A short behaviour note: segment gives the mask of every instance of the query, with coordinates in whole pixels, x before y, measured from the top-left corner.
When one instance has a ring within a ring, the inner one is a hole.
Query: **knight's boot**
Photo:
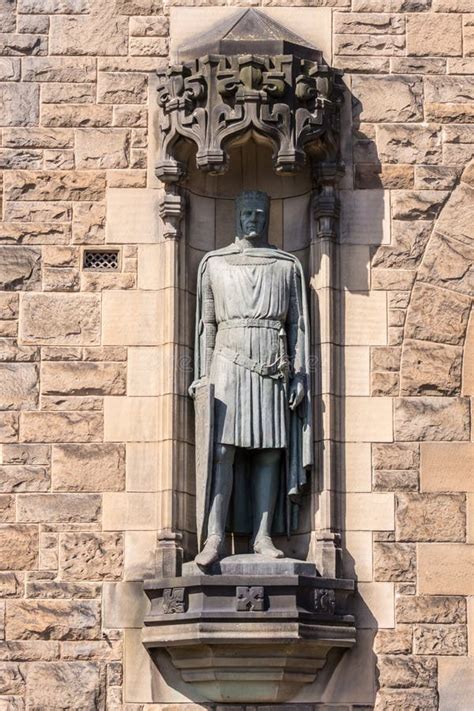
[[[221,558],[222,550],[222,539],[218,534],[213,534],[208,537],[202,550],[194,559],[197,565],[204,568],[209,566]]]
[[[267,557],[276,558],[280,558],[284,557],[284,553],[280,550],[275,547],[270,536],[261,536],[255,540],[253,547],[254,553],[263,555]]]

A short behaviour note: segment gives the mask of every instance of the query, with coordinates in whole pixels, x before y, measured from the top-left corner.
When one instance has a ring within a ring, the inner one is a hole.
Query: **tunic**
[[[202,277],[203,319],[208,349],[207,357],[209,380],[214,386],[215,406],[214,439],[218,442],[248,449],[273,448],[287,448],[289,436],[288,431],[289,414],[287,388],[289,369],[293,375],[300,370],[302,355],[298,346],[298,325],[302,316],[300,276],[294,261],[258,254],[254,256],[250,248],[237,254],[208,257]],[[265,374],[258,373],[263,367]]]

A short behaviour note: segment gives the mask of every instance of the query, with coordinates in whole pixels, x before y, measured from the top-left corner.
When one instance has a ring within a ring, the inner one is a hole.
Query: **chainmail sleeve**
[[[214,300],[210,279],[209,270],[209,263],[207,263],[202,274],[201,290],[202,298],[202,318],[200,338],[201,350],[201,371],[198,377],[202,377],[209,374],[211,362],[215,346],[217,326],[216,322]]]
[[[289,305],[286,326],[288,345],[288,354],[290,362],[290,375],[304,377],[305,375],[304,331],[305,330],[303,309],[301,295],[302,284],[298,270],[292,265]]]

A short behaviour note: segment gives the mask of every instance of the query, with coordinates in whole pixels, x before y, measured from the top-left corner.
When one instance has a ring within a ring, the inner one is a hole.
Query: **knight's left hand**
[[[289,390],[289,396],[288,400],[290,409],[295,410],[302,401],[304,397],[305,393],[304,385],[299,378],[295,378],[290,385]]]

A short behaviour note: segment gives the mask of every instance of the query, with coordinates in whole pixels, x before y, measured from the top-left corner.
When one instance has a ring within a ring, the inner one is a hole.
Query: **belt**
[[[218,330],[222,330],[236,328],[243,328],[247,327],[258,328],[267,328],[279,331],[282,327],[282,323],[278,320],[264,319],[255,319],[249,318],[237,319],[237,318],[220,322],[218,325]]]
[[[215,349],[215,353],[236,364],[260,375],[264,377],[271,377],[277,379],[284,378],[288,371],[287,359],[284,357],[279,357],[274,363],[268,364],[263,364],[242,354],[225,347],[219,347]]]

